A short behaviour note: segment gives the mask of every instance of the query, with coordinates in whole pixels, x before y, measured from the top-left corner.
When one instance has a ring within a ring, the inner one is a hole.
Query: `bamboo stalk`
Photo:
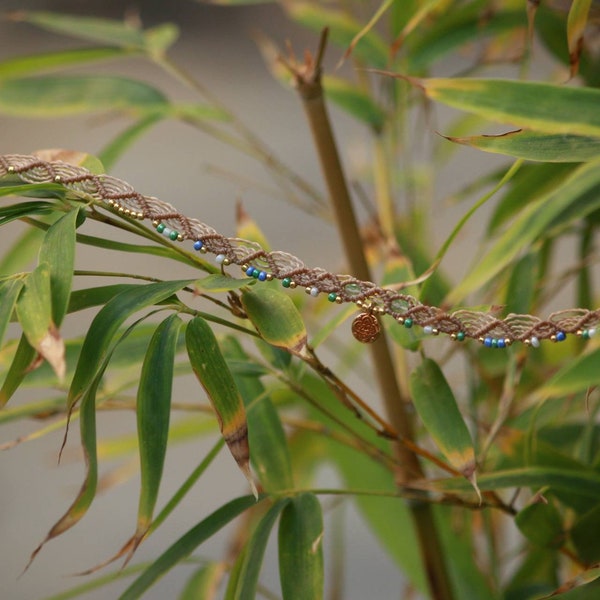
[[[326,106],[321,80],[321,65],[326,43],[327,29],[322,35],[318,53],[314,59],[307,55],[303,66],[288,65],[295,77],[296,85],[307,117],[334,213],[338,230],[349,266],[354,276],[367,281],[372,279],[363,249],[359,230]],[[409,505],[418,537],[425,571],[432,597],[436,600],[451,600],[453,596],[431,505],[421,502],[414,502]],[[403,438],[410,441],[414,440],[412,424],[406,410],[407,402],[400,390],[386,336],[382,334],[379,339],[370,346],[377,380],[381,391],[389,421]],[[398,442],[394,442],[394,452],[400,462],[395,474],[398,487],[424,476],[418,457],[405,446]]]

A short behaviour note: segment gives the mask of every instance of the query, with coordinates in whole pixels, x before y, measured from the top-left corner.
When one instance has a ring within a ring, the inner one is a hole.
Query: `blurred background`
[[[293,90],[281,86],[270,74],[252,38],[258,30],[271,37],[282,47],[289,39],[300,56],[305,48],[316,49],[317,36],[290,23],[278,6],[272,4],[229,8],[210,6],[189,0],[120,2],[112,0],[60,1],[2,0],[1,12],[35,9],[120,19],[126,14],[138,14],[145,27],[173,21],[182,32],[170,55],[256,132],[279,158],[323,192],[323,184],[300,103]],[[1,598],[9,600],[31,600],[48,597],[84,581],[70,576],[92,566],[112,555],[132,533],[135,525],[138,485],[137,474],[121,485],[97,497],[88,514],[77,526],[44,548],[28,571],[21,575],[30,554],[69,505],[80,486],[83,468],[77,454],[78,428],[74,427],[61,465],[56,465],[63,430],[0,454]],[[181,123],[160,123],[133,145],[111,173],[128,181],[141,192],[169,201],[184,213],[204,220],[226,236],[234,233],[236,203],[240,200],[268,237],[272,247],[292,252],[309,264],[338,271],[345,269],[333,226],[263,191],[271,182],[261,164]],[[0,153],[29,153],[38,149],[58,147],[97,153],[127,124],[125,119],[87,116],[59,120],[29,120],[0,116]],[[163,527],[139,548],[133,563],[154,558],[172,542],[227,499],[246,491],[245,482],[228,454],[224,451]],[[344,551],[350,564],[360,568],[346,570],[344,599],[399,598],[400,580],[396,569],[355,514],[350,502]],[[432,176],[435,219],[431,243],[439,246],[466,207],[447,201],[477,171],[508,164],[504,158],[465,149]],[[0,59],[82,46],[83,42],[43,31],[26,24],[0,19]],[[362,158],[372,152],[362,126],[333,107],[334,127],[350,179],[361,168]],[[214,439],[170,448],[159,506],[172,494],[213,444]],[[122,73],[154,84],[172,98],[183,100],[193,97],[190,91],[141,59],[96,65],[98,72]],[[470,263],[474,243],[480,239],[479,221],[471,223],[445,263],[448,272],[459,277]],[[416,113],[414,124],[422,133],[422,141],[413,149],[416,161],[448,119],[448,112],[438,108],[427,117]],[[181,566],[170,573],[145,596],[160,599],[175,597],[190,572]],[[114,436],[135,430],[135,415],[121,414],[100,418],[100,435]],[[84,248],[78,255],[78,268],[98,268],[113,264],[114,255]],[[189,276],[183,266],[180,274],[144,256],[134,268],[152,275]],[[269,588],[278,591],[276,551],[270,543],[262,579]],[[1,443],[35,430],[36,424],[20,423],[2,429]],[[227,539],[220,535],[200,549],[200,556],[218,557]],[[179,381],[174,397],[199,393],[192,379]],[[126,584],[122,582],[85,597],[92,598],[116,597]],[[441,75],[457,72],[463,58],[436,67]],[[327,69],[333,71],[342,53],[331,47],[326,60]],[[545,77],[547,66],[541,53],[535,59],[536,72]],[[335,485],[332,474],[324,471],[318,477],[327,486]],[[73,333],[81,331],[78,319],[69,319],[66,325]],[[370,391],[368,374],[362,373],[364,390]],[[496,75],[515,73],[506,67],[498,67]],[[11,234],[0,242],[2,251],[12,238]],[[332,562],[326,546],[326,564]]]

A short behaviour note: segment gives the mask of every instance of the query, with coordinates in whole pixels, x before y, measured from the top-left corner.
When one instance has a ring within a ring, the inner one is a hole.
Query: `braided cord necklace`
[[[82,167],[58,161],[44,161],[34,155],[0,155],[0,178],[11,174],[26,183],[58,183],[68,189],[91,198],[122,215],[139,220],[150,220],[157,231],[174,242],[192,241],[195,251],[213,254],[216,262],[222,266],[239,265],[247,277],[260,281],[280,280],[284,288],[303,287],[310,296],[325,294],[330,302],[341,304],[350,302],[361,308],[361,313],[353,320],[352,333],[359,342],[373,342],[380,333],[379,316],[389,315],[405,328],[420,326],[426,334],[436,335],[443,333],[458,342],[473,338],[488,348],[505,348],[518,341],[537,349],[541,340],[563,341],[571,334],[586,339],[593,337],[600,322],[600,311],[577,308],[554,312],[544,320],[529,314],[512,314],[500,319],[489,313],[465,309],[448,312],[436,307],[423,304],[412,296],[343,274],[334,274],[322,268],[310,268],[294,255],[280,251],[268,252],[257,243],[240,238],[223,236],[207,224],[181,214],[170,204],[151,196],[142,195],[126,182],[106,174],[96,175]]]

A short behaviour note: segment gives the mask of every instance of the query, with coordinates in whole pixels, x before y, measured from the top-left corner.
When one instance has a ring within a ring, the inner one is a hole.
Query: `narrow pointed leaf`
[[[12,14],[13,20],[23,21],[39,27],[45,30],[85,40],[121,47],[144,47],[143,31],[123,21],[106,19],[94,17],[80,16],[40,11],[20,11]]]
[[[515,518],[515,522],[521,532],[528,540],[534,544],[544,548],[557,548],[563,545],[565,541],[562,519],[558,509],[551,503],[537,502],[528,505],[518,512]]]
[[[133,600],[141,597],[143,593],[151,587],[156,581],[173,567],[188,556],[201,544],[250,507],[255,505],[255,498],[251,496],[245,496],[233,500],[222,506],[191,529],[173,544],[136,579],[120,597],[120,600]]]
[[[176,42],[179,37],[180,32],[178,27],[172,23],[165,23],[152,28],[148,29],[143,32],[145,47],[148,53],[154,56],[163,56],[170,47]]]
[[[196,600],[201,599],[212,600],[216,598],[219,585],[222,579],[224,572],[224,567],[223,563],[211,562],[196,570],[187,581],[184,588],[177,598],[177,600]]]
[[[5,225],[13,221],[27,216],[43,214],[49,214],[55,210],[55,206],[51,202],[35,201],[28,202],[23,202],[16,205],[11,205],[0,208],[0,225]]]
[[[109,172],[127,149],[129,149],[134,142],[148,131],[149,129],[162,120],[163,115],[159,113],[155,114],[152,113],[144,116],[135,123],[123,131],[106,146],[102,150],[98,156],[101,161]]]
[[[450,141],[488,152],[506,155],[533,161],[552,162],[583,162],[597,159],[600,155],[600,137],[565,134],[547,134],[530,131],[517,130],[498,135],[487,135],[464,137],[446,137]]]
[[[309,493],[305,493],[291,499],[284,509],[280,521],[278,538],[279,542],[279,562],[281,587],[284,600],[318,600],[323,598],[324,573],[323,568],[323,524],[321,506],[316,496]]]
[[[572,526],[569,533],[571,541],[577,552],[579,558],[587,564],[591,564],[600,561],[600,549],[598,545],[597,534],[600,527],[600,504],[596,506],[576,520]]]
[[[252,463],[263,487],[268,492],[273,492],[292,489],[293,483],[290,454],[284,429],[271,399],[260,379],[254,375],[249,376],[237,371],[232,374],[246,406],[249,434],[250,452]],[[231,360],[249,362],[249,358],[236,338],[229,336],[223,341],[223,351],[229,363]]]
[[[71,210],[52,225],[45,234],[40,251],[40,259],[46,262],[49,267],[51,295],[52,318],[56,326],[60,326],[67,311],[72,284],[73,272],[75,260],[75,233],[79,211]]]
[[[21,56],[0,62],[0,79],[20,77],[56,70],[67,67],[91,63],[123,57],[131,56],[132,52],[126,52],[118,48],[81,48],[76,50],[70,50],[25,56]]]
[[[385,111],[381,108],[369,94],[355,85],[341,78],[329,76],[324,76],[323,81],[326,97],[341,108],[357,119],[370,126],[376,131],[380,131],[383,127],[386,117]]]
[[[161,92],[146,83],[122,77],[103,75],[92,76],[86,75],[59,75],[9,79],[0,82],[0,113],[11,116],[26,117],[52,118],[105,111],[126,110],[137,112],[155,112],[162,107],[167,106],[167,99]]]
[[[138,284],[113,284],[111,285],[75,290],[70,294],[68,309],[68,313],[76,312],[82,310],[92,307],[99,306],[106,304],[113,298],[124,291],[138,286]]]
[[[30,344],[51,366],[59,379],[63,378],[66,372],[65,355],[65,346],[52,318],[52,308],[51,277],[49,265],[44,262],[28,275],[22,291],[17,302],[16,309],[17,317]]]
[[[112,341],[119,328],[128,317],[134,313],[164,300],[187,285],[191,284],[194,280],[180,280],[147,284],[133,287],[122,292],[110,300],[106,305],[95,317],[89,329],[85,339],[69,391],[68,402],[70,407],[74,406],[96,375],[102,362],[107,355]]]
[[[437,363],[430,359],[425,359],[420,366],[411,373],[410,380],[410,389],[415,407],[428,432],[451,465],[462,473],[467,478],[472,476],[476,467],[473,443],[469,431],[459,410],[451,389]]]
[[[36,351],[29,343],[26,336],[22,335],[10,366],[0,392],[0,409],[4,406],[12,396],[22,382],[25,376],[34,364],[36,356]]]
[[[233,457],[247,479],[256,495],[256,491],[249,465],[249,456],[248,427],[245,408],[239,391],[227,364],[222,354],[215,336],[207,322],[199,316],[188,323],[186,330],[186,344],[191,366],[199,381],[205,390],[214,409],[218,420],[221,432]]]
[[[462,282],[451,291],[447,299],[450,304],[457,304],[469,293],[493,279],[499,272],[514,260],[517,256],[548,231],[549,226],[556,220],[560,220],[562,225],[585,216],[594,209],[595,204],[592,200],[598,195],[597,190],[600,185],[600,160],[582,165],[556,187],[525,207],[507,230],[478,261],[476,265]],[[569,214],[570,207],[577,205],[577,214]]]
[[[567,32],[569,55],[569,59],[571,71],[571,77],[575,76],[579,69],[579,63],[581,54],[583,47],[583,38],[588,19],[588,15],[591,4],[591,0],[573,0],[569,12],[567,23]]]
[[[136,536],[138,541],[145,535],[151,523],[161,482],[168,440],[174,360],[180,330],[183,323],[177,315],[171,315],[158,326],[150,342],[142,368],[138,390],[136,407],[141,473],[141,485]]]
[[[223,292],[240,289],[255,283],[254,279],[237,279],[220,274],[211,274],[197,281],[196,286],[201,290],[209,292]]]
[[[600,111],[596,110],[600,102],[600,89],[564,86],[542,83],[496,79],[454,78],[410,79],[423,89],[429,98],[461,110],[478,114],[493,121],[512,124],[546,133],[575,134],[600,137]]]
[[[597,387],[600,383],[600,350],[598,348],[588,353],[581,355],[571,360],[554,375],[543,385],[535,392],[542,398],[564,396],[578,392],[582,392],[591,387]]]
[[[83,396],[79,412],[81,440],[86,469],[84,481],[75,499],[65,513],[54,525],[43,540],[31,555],[28,566],[30,565],[47,542],[60,535],[72,527],[85,515],[95,496],[98,482],[98,461],[96,449],[96,394],[100,379],[99,375]]]
[[[24,284],[23,279],[19,278],[9,278],[11,279],[0,280],[0,347],[1,347],[8,324],[12,317],[19,294]]]
[[[244,600],[256,597],[260,572],[267,543],[272,529],[281,512],[291,502],[287,497],[275,502],[259,521],[247,542],[241,555],[241,561],[236,572],[236,576],[228,587],[225,600]]]
[[[363,27],[362,23],[341,10],[335,10],[324,8],[317,3],[303,2],[295,2],[284,5],[290,17],[304,26],[320,34],[325,27],[329,27],[329,37],[333,43],[345,49],[351,44],[355,36],[359,34]],[[371,30],[362,37],[353,49],[353,56],[371,65],[381,68],[386,67],[389,57],[389,52],[386,44],[375,30]]]
[[[269,287],[261,287],[242,294],[242,304],[248,316],[264,340],[277,347],[285,349],[293,354],[301,355],[306,351],[307,335],[301,315],[290,297],[276,289]]]
[[[563,468],[535,466],[499,471],[478,476],[478,486],[483,491],[496,491],[503,488],[524,487],[530,487],[534,489],[538,489],[545,486],[589,499],[600,501],[600,474],[591,471],[577,470],[570,468]],[[442,491],[468,491],[470,487],[466,480],[456,477],[456,478],[436,480],[426,485],[432,489]]]

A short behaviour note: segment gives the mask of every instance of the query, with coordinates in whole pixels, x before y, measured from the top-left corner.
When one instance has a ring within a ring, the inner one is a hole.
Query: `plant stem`
[[[326,29],[321,38],[319,50],[314,60],[308,55],[305,64],[290,66],[306,113],[333,209],[338,230],[351,271],[358,278],[369,281],[371,277],[361,241],[360,234],[326,107],[321,80],[321,65],[327,34]],[[421,550],[424,568],[432,597],[436,600],[451,600],[453,595],[431,506],[421,501],[409,504]],[[371,347],[376,375],[390,422],[402,438],[410,441],[414,440],[411,420],[405,408],[408,404],[400,389],[386,338],[383,334]],[[396,483],[400,487],[424,476],[418,457],[396,440],[393,449],[400,463],[396,473]]]

